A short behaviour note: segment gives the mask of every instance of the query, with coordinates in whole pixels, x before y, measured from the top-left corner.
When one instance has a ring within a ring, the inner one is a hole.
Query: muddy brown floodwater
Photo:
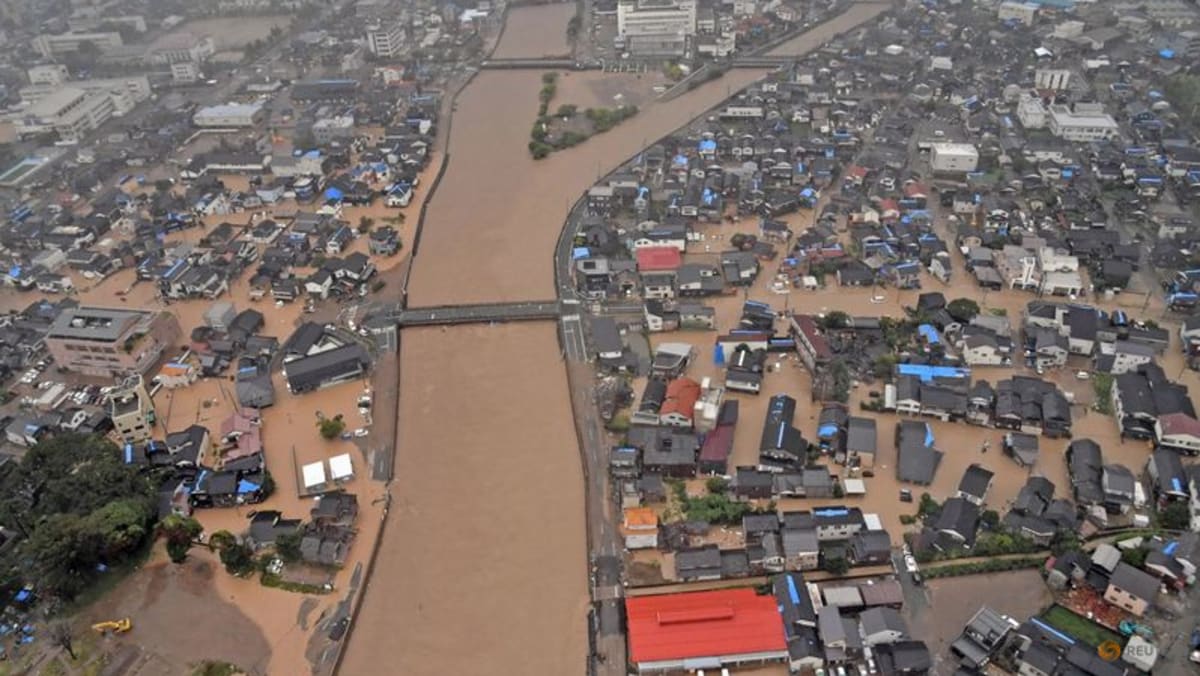
[[[500,670],[551,675],[583,673],[587,651],[586,614],[588,603],[583,484],[564,371],[553,323],[405,330],[402,342],[398,440],[391,514],[342,664],[346,674],[486,674]],[[762,71],[738,70],[667,103],[654,103],[649,92],[664,80],[656,74],[561,73],[554,105],[611,106],[633,101],[642,112],[613,130],[542,161],[531,160],[527,149],[542,73],[535,71],[483,71],[458,97],[444,178],[430,201],[420,247],[407,288],[411,307],[554,298],[553,250],[569,208],[598,177],[762,75]],[[505,54],[542,55],[561,48],[561,30],[549,19],[525,37],[522,14],[513,11]],[[825,35],[838,33],[880,10],[872,5],[820,28]],[[807,39],[783,47],[791,54],[813,48],[819,41]],[[562,10],[542,8],[538,16]]]
[[[547,56],[568,57],[572,52],[566,33],[569,20],[576,14],[577,6],[575,2],[560,2],[555,4],[514,7],[509,10],[500,42],[492,54],[492,58],[538,58]]]

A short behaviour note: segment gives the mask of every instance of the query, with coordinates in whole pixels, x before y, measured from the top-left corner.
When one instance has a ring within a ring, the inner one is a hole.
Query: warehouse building
[[[780,609],[772,595],[760,596],[752,589],[735,589],[625,598],[630,660],[641,674],[688,671],[780,663],[788,661],[788,651]]]
[[[974,145],[965,143],[934,143],[931,147],[930,165],[934,172],[941,174],[953,174],[973,172],[977,168],[979,157],[978,152]]]
[[[228,104],[205,107],[198,110],[193,117],[193,122],[197,127],[208,128],[236,128],[253,127],[263,120],[264,114],[262,105],[257,103],[250,104]]]

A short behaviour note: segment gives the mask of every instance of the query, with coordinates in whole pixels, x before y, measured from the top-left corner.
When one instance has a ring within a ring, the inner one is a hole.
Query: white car
[[[368,436],[369,432],[368,428],[356,428],[353,433],[354,437],[362,438]]]
[[[906,555],[904,558],[905,568],[908,573],[914,573],[918,572],[918,567],[917,562],[914,557],[910,555]]]

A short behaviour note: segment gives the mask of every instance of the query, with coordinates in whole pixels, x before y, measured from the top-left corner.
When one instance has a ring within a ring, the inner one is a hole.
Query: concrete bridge
[[[514,58],[510,59],[490,59],[480,62],[480,68],[484,70],[512,70],[517,69],[546,70],[581,70],[598,69],[602,67],[600,63],[592,64],[578,62],[571,59],[555,58]]]
[[[395,314],[396,322],[400,328],[419,326],[436,326],[516,321],[557,320],[563,311],[558,301],[533,301],[514,303],[495,303],[472,305],[441,306],[403,309]]]

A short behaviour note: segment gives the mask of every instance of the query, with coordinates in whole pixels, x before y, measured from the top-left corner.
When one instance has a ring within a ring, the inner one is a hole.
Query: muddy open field
[[[284,15],[272,16],[247,16],[198,19],[186,22],[158,39],[158,41],[171,38],[180,33],[189,32],[197,36],[210,35],[214,40],[216,51],[237,50],[256,40],[265,39],[274,26],[284,30],[291,23],[292,17]]]
[[[403,337],[398,456],[393,490],[394,500],[373,576],[351,637],[343,674],[482,674],[499,665],[522,665],[530,674],[581,674],[586,647],[585,619],[588,604],[583,508],[583,483],[570,409],[553,323],[406,330]]]
[[[514,58],[538,58],[548,56],[562,57],[571,55],[571,48],[566,34],[568,21],[576,14],[577,6],[575,2],[560,2],[552,4],[511,7],[506,18],[502,37],[492,56],[497,59]]]

